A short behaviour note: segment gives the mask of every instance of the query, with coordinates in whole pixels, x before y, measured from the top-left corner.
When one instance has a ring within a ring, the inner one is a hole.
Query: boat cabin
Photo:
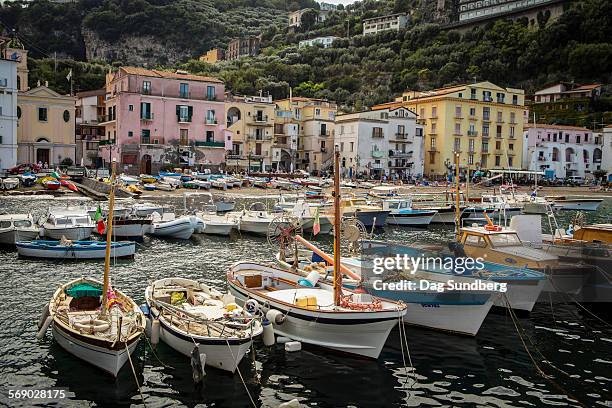
[[[558,264],[558,258],[540,249],[525,246],[519,237],[517,231],[508,228],[504,228],[497,226],[472,226],[461,229],[460,243],[462,244],[465,255],[474,258],[480,257],[487,261],[506,265],[526,267],[532,269],[540,269],[550,266],[554,266]]]

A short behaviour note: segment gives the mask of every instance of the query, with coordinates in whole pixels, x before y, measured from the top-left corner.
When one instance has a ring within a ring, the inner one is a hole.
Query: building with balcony
[[[232,148],[225,132],[224,82],[216,78],[192,75],[184,71],[173,72],[132,67],[121,67],[115,72],[106,75],[106,109],[104,146],[100,148],[103,160],[109,163],[112,157],[119,158],[123,171],[131,174],[156,173],[163,167],[217,167],[224,163],[226,148]]]
[[[596,98],[600,96],[602,91],[602,84],[586,84],[582,85],[573,83],[564,82],[560,82],[535,92],[533,96],[533,103],[547,103],[560,101],[564,99],[578,98],[582,99],[589,98]]]
[[[455,13],[458,20],[453,26],[472,25],[498,18],[527,18],[531,26],[536,26],[539,18],[538,13],[547,15],[547,21],[551,21],[559,17],[564,11],[564,4],[569,0],[459,0],[454,3],[456,9]]]
[[[101,124],[105,119],[105,100],[106,90],[103,88],[98,90],[82,92],[76,93],[75,128],[75,137],[76,151],[75,158],[76,164],[82,164],[89,167],[100,167],[102,160],[99,154],[99,142],[105,135],[105,127]]]
[[[321,4],[322,7],[318,10],[310,8],[302,9],[294,11],[289,13],[288,20],[288,28],[297,28],[301,27],[302,23],[302,17],[306,12],[311,11],[317,11],[316,23],[323,22],[327,19],[329,13],[335,10],[335,8],[329,7],[331,4],[324,6]]]
[[[390,109],[403,106],[417,114],[417,123],[424,127],[425,175],[433,178],[445,176],[448,172],[448,164],[454,162],[455,152],[460,154],[460,167],[465,170],[521,169],[522,154],[524,102],[524,90],[503,88],[489,82],[481,82],[425,91],[407,91],[393,102],[374,106],[372,110]]]
[[[602,135],[602,169],[607,172],[607,178],[608,182],[612,182],[612,127],[604,127]]]
[[[219,61],[221,61],[225,59],[225,50],[221,48],[214,48],[210,50],[209,50],[203,55],[199,57],[199,61],[210,63],[208,64],[213,64]]]
[[[332,165],[334,138],[335,119],[337,111],[337,105],[333,102],[321,99],[298,97],[290,98],[276,101],[276,123],[291,124],[297,125],[297,149],[294,156],[295,162],[294,168],[316,173],[329,170]],[[284,139],[291,142],[291,137]]]
[[[593,171],[602,169],[602,162],[604,141],[600,134],[594,133],[587,128],[557,125],[535,124],[526,124],[523,134],[523,167],[530,170],[543,171],[548,179],[561,179],[574,176],[585,178],[592,178]]]
[[[339,146],[341,158],[341,170],[344,177],[364,176],[378,178],[385,175],[404,179],[421,176],[423,172],[423,160],[422,137],[417,137],[416,114],[403,107],[339,115],[336,117],[335,132],[335,144]]]
[[[226,166],[230,169],[240,171],[244,170],[253,171],[268,171],[278,168],[278,160],[273,160],[272,149],[274,140],[275,116],[275,106],[271,96],[236,96],[228,94],[225,101],[226,127],[232,134],[232,143],[231,150],[227,152]]]
[[[395,14],[364,19],[362,23],[363,27],[363,35],[372,34],[376,34],[383,31],[392,30],[398,31],[401,29],[407,28],[409,21],[409,15],[405,13]]]
[[[321,46],[324,48],[328,48],[332,47],[333,43],[339,37],[331,36],[326,36],[324,37],[318,37],[306,40],[303,40],[299,42],[298,48],[302,48],[312,46]]]
[[[7,39],[0,39],[0,171],[14,167],[17,163],[17,100],[19,87],[18,80],[18,66],[22,66],[22,58],[26,58],[25,52],[22,54],[12,47],[19,47],[20,51],[24,51],[20,44],[14,43]]]
[[[239,59],[243,57],[254,56],[258,55],[259,53],[261,38],[258,36],[252,36],[248,37],[242,37],[233,39],[229,42],[228,47],[225,53],[225,60],[235,60]]]

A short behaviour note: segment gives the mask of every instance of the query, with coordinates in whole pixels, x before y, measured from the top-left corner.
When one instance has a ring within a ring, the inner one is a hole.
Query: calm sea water
[[[491,313],[474,339],[405,326],[413,369],[403,365],[398,329],[392,331],[378,361],[361,360],[306,346],[301,352],[287,354],[281,345],[268,348],[257,340],[253,358],[245,358],[240,367],[248,392],[258,406],[276,406],[295,397],[309,407],[471,406],[520,407],[549,406],[612,406],[612,328],[574,306],[538,304],[530,316],[519,320],[534,359],[549,379],[540,375],[520,341],[509,315]],[[1,249],[0,254],[0,297],[0,368],[0,403],[9,406],[48,406],[47,402],[31,400],[7,400],[8,389],[23,388],[64,388],[68,396],[55,406],[139,406],[143,402],[128,364],[116,380],[72,357],[54,342],[50,333],[41,341],[35,340],[36,324],[41,310],[59,284],[80,276],[101,277],[103,264],[99,262],[55,262],[18,259],[15,251]],[[222,290],[226,290],[225,273],[229,265],[238,260],[272,260],[274,252],[264,238],[246,236],[227,238],[199,236],[187,241],[172,241],[147,238],[140,244],[135,260],[118,262],[112,269],[113,283],[142,304],[145,286],[154,279],[176,275],[202,280]],[[133,357],[136,374],[148,407],[186,406],[246,407],[252,404],[240,378],[209,368],[203,385],[196,387],[192,381],[189,360],[160,342],[154,353],[146,341],[142,341]],[[426,229],[388,228],[376,234],[376,238],[400,242],[438,242],[452,237],[452,226]],[[48,207],[92,203],[83,201],[39,198],[1,198],[0,211],[43,213]],[[588,214],[589,221],[608,221],[612,213],[612,202],[607,201],[597,214]],[[165,203],[182,206],[182,199],[160,198]],[[565,226],[574,213],[561,214],[560,221]],[[320,243],[328,248],[332,242],[325,237]],[[240,199],[245,204],[255,199]]]

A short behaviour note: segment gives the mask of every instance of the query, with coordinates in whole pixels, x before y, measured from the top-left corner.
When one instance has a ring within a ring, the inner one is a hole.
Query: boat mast
[[[105,315],[107,311],[107,293],[109,288],[110,272],[110,261],[112,238],[113,211],[114,203],[114,193],[116,177],[115,170],[115,161],[113,161],[111,165],[112,172],[109,199],[109,205],[106,232],[106,242],[105,261],[103,285],[102,312]]]
[[[340,154],[338,146],[336,144],[334,151],[334,250],[333,257],[334,261],[333,268],[334,296],[334,304],[339,307],[341,301],[342,275],[340,269],[341,262],[340,247],[340,223],[341,219],[340,200],[340,170],[339,168]]]
[[[455,206],[456,204],[455,213],[455,227],[456,237],[457,241],[460,241],[460,184],[460,180],[459,157],[460,159],[459,153],[455,153],[456,180],[456,201]]]

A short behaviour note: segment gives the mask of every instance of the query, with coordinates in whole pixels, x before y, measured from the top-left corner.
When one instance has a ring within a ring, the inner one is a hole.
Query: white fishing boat
[[[106,243],[99,241],[78,241],[62,240],[58,241],[42,240],[36,240],[32,241],[17,241],[16,245],[19,256],[33,258],[62,259],[104,259],[106,250]],[[128,241],[111,242],[111,256],[114,258],[120,258],[133,257],[135,253],[135,242]]]
[[[35,224],[31,214],[2,214],[0,217],[0,244],[9,245],[13,245],[19,240],[27,241],[35,239],[39,236],[41,229]]]
[[[358,293],[342,287],[342,275],[340,271],[340,229],[339,150],[336,149],[334,159],[335,192],[334,201],[334,215],[335,225],[333,285],[323,282],[318,282],[318,275],[314,273],[305,278],[301,274],[257,263],[243,262],[235,264],[230,268],[227,277],[231,293],[240,301],[262,311],[273,326],[275,333],[292,339],[338,351],[371,358],[378,358],[391,330],[401,319],[406,312],[405,304],[377,298],[365,293]]]
[[[299,219],[302,225],[303,230],[307,232],[312,231],[316,222],[318,216],[319,233],[324,234],[330,234],[333,228],[333,216],[323,213],[320,206],[300,199],[295,204],[291,209],[285,211],[291,214]]]
[[[285,190],[295,190],[299,188],[299,186],[295,183],[291,181],[292,180],[277,178],[279,179],[272,180],[272,186],[275,188]]]
[[[428,226],[438,211],[434,210],[416,209],[412,208],[412,201],[408,198],[390,198],[382,201],[382,209],[391,211],[390,212],[387,218],[387,223],[391,225],[416,226]]]
[[[547,197],[552,200],[554,205],[562,210],[596,211],[604,200],[601,198],[588,198],[584,197],[580,198],[570,198],[561,196],[563,197]]]
[[[195,214],[198,218],[202,220],[204,224],[204,229],[200,233],[216,235],[222,235],[226,236],[230,235],[231,231],[238,228],[239,222],[235,217],[217,215],[216,206],[212,205],[208,205],[203,207],[202,211],[197,211]]]
[[[217,189],[226,190],[228,189],[228,185],[225,179],[223,178],[212,178],[210,179],[211,185],[212,187]]]
[[[183,183],[183,187],[187,188],[196,189],[205,189],[207,190],[211,188],[211,182],[202,180],[195,179]]]
[[[189,239],[194,232],[198,222],[195,216],[186,216],[176,217],[174,213],[164,213],[163,215],[153,214],[153,220],[151,230],[151,234],[156,236],[169,238],[182,239]]]
[[[242,262],[233,265],[228,272],[228,281],[231,292],[242,305],[250,300],[257,301],[257,306],[272,323],[276,334],[307,343],[347,353],[377,359],[390,332],[407,311],[404,304],[377,298],[347,289],[339,289],[340,300],[335,302],[334,287],[321,281],[316,287],[302,287],[297,282],[305,278],[300,274],[257,263]]]
[[[133,177],[123,174],[119,176],[119,180],[124,184],[129,186],[138,184],[140,182],[139,178]]]
[[[47,216],[43,218],[42,227],[45,237],[57,240],[64,238],[74,241],[86,240],[90,237],[95,226],[86,209],[79,208],[75,209],[66,208],[68,209],[50,209]]]
[[[0,179],[0,187],[4,190],[11,190],[16,189],[19,185],[20,181],[19,178],[11,177],[8,178]]]
[[[152,215],[154,213],[163,214],[167,212],[172,212],[172,208],[168,206],[161,205],[149,203],[140,203],[132,205],[132,210],[135,215],[139,217],[144,217]]]
[[[252,344],[253,339],[263,332],[262,325],[257,319],[235,303],[232,295],[224,294],[205,284],[193,280],[173,277],[157,280],[145,289],[145,299],[150,310],[152,319],[159,322],[159,330],[157,324],[151,323],[151,330],[158,330],[160,339],[173,349],[188,357],[193,355],[194,347],[198,347],[196,352],[205,354],[205,364],[225,371],[234,372]]]
[[[266,235],[268,231],[268,227],[276,215],[268,212],[264,203],[260,202],[255,202],[250,205],[248,209],[241,212],[230,212],[229,214],[238,220],[239,224],[238,228],[241,232],[245,232],[260,235]]]
[[[107,247],[105,258],[104,278],[102,282],[89,278],[75,279],[59,287],[45,307],[39,323],[37,338],[43,338],[50,325],[54,337],[58,344],[74,356],[95,366],[116,377],[121,369],[131,357],[145,328],[145,317],[137,304],[125,294],[111,287],[110,278],[110,268],[111,244],[114,197],[115,172],[113,167],[111,182],[109,226],[107,236]]]

